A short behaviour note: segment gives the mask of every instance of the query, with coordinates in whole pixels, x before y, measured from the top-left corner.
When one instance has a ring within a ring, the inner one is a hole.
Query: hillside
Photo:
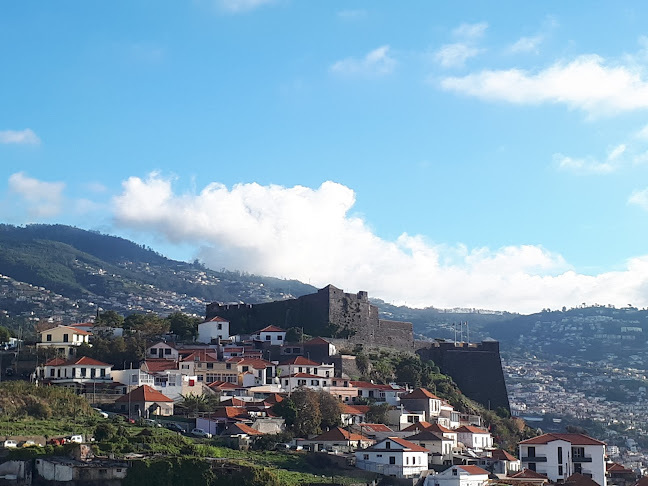
[[[263,302],[288,298],[312,292],[315,288],[297,281],[250,275],[229,271],[211,271],[197,262],[189,263],[168,259],[150,249],[125,239],[62,225],[31,225],[24,227],[0,225],[0,275],[7,277],[0,281],[0,309],[13,316],[35,311],[69,316],[73,321],[95,313],[97,306],[125,313],[150,311],[164,314],[179,310],[204,316],[205,303],[214,301],[229,302]]]

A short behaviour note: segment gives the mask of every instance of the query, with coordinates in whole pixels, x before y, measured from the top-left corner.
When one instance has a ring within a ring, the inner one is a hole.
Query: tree
[[[181,312],[176,312],[169,315],[166,319],[169,325],[170,330],[181,340],[185,341],[194,339],[198,334],[198,324],[201,320],[190,316]]]
[[[320,427],[323,431],[341,425],[341,410],[340,401],[333,395],[325,391],[321,390],[318,393],[318,399],[321,418]]]
[[[10,331],[5,327],[4,326],[0,326],[0,343],[6,343],[10,341],[11,335]]]
[[[95,426],[94,436],[97,441],[104,441],[112,439],[117,433],[117,428],[113,425],[109,423],[103,423]]]
[[[296,412],[295,421],[293,425],[293,430],[295,435],[305,437],[310,435],[319,433],[322,419],[319,404],[318,395],[316,391],[301,387],[292,393],[291,398],[295,404]]]
[[[145,338],[149,339],[153,339],[169,332],[169,322],[152,313],[145,314],[133,314],[128,316],[124,319],[123,328],[139,334]]]
[[[114,328],[122,327],[124,322],[124,317],[117,313],[116,311],[111,310],[102,313],[99,315],[95,322],[96,325]]]
[[[375,403],[370,405],[369,409],[366,414],[366,418],[367,422],[372,423],[378,423],[387,424],[389,420],[388,419],[388,412],[390,409],[390,405],[386,403]]]
[[[286,427],[290,428],[294,425],[297,413],[297,408],[292,398],[287,398],[277,403],[272,407],[272,411],[284,419]]]

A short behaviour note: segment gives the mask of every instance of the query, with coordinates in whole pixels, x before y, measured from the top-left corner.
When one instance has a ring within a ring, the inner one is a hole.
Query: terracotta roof
[[[229,435],[248,434],[246,435],[257,436],[263,435],[265,434],[245,424],[238,422],[240,423],[235,423],[229,426],[225,432],[225,434]]]
[[[237,363],[240,365],[247,365],[251,366],[256,369],[264,369],[268,367],[272,367],[275,366],[274,363],[263,359],[251,357],[244,357]]]
[[[147,385],[142,385],[116,400],[116,402],[129,402],[129,394],[130,396],[130,401],[135,402],[172,402],[174,401],[163,394]]]
[[[56,329],[64,327],[69,329],[75,333],[81,335],[92,335],[92,333],[70,326],[66,326],[61,325],[42,331],[40,331],[39,334],[42,334],[46,332],[50,332]]]
[[[164,341],[159,341],[149,346],[149,349],[159,345],[163,345],[169,347],[173,349],[177,349],[175,345],[172,343],[168,343]]]
[[[376,389],[383,390],[387,389],[392,390],[392,387],[389,385],[381,385],[368,382],[364,381],[349,381],[350,384],[354,387],[359,388]]]
[[[361,411],[358,407],[349,405],[344,403],[340,403],[340,412],[343,414],[358,415],[362,415],[366,413],[366,411]]]
[[[329,346],[331,343],[320,337],[315,337],[303,343],[304,345],[315,346],[313,345],[324,346]]]
[[[289,377],[300,378],[322,379],[326,379],[327,378],[316,375],[305,373],[295,373],[291,375],[289,375]]]
[[[286,332],[285,330],[273,325],[270,325],[256,332],[256,334],[263,332]]]
[[[338,441],[342,440],[351,441],[366,441],[370,440],[370,439],[362,435],[350,432],[340,427],[335,427],[324,433],[310,440],[317,441]]]
[[[592,479],[588,477],[578,473],[574,473],[565,480],[563,484],[570,486],[601,486],[597,482]]]
[[[440,436],[433,432],[429,430],[424,430],[414,435],[406,437],[408,441],[441,441],[445,440],[447,441],[451,439]]]
[[[245,407],[247,404],[247,402],[238,398],[234,397],[232,397],[224,400],[221,400],[219,406],[228,406]]]
[[[437,423],[430,424],[428,428],[430,431],[443,434],[456,434],[456,430],[452,430],[445,427],[444,426]]]
[[[417,388],[405,396],[401,397],[401,400],[406,399],[440,399],[435,395],[428,390],[424,388]]]
[[[366,423],[361,423],[356,425],[362,429],[360,430],[365,430],[373,432],[393,432],[393,429],[384,424]]]
[[[421,430],[424,430],[433,425],[425,421],[418,421],[420,422],[416,422],[401,430],[403,432],[417,432]]]
[[[208,362],[218,362],[218,357],[212,352],[208,352],[205,350],[199,350],[193,352],[185,357],[182,361],[185,362],[189,361]]]
[[[211,388],[215,388],[220,390],[231,389],[238,389],[239,387],[238,385],[233,383],[221,381],[216,381],[209,384],[207,385]]]
[[[633,486],[648,486],[648,476],[643,476],[645,477],[640,478]]]
[[[65,360],[61,358],[54,358],[44,363],[44,366],[59,366],[64,365],[67,363],[66,360]]]
[[[552,441],[561,440],[569,442],[573,445],[605,445],[605,443],[583,434],[565,433],[547,433],[536,437],[522,441],[518,444],[546,444]]]
[[[614,463],[606,463],[606,471],[609,472],[619,473],[626,474],[635,474],[633,473],[635,472],[630,469],[624,467],[623,465],[616,463],[612,462]]]
[[[455,430],[458,433],[484,434],[489,434],[489,431],[485,429],[478,427],[470,425],[464,425]]]
[[[173,360],[159,359],[147,359],[141,366],[141,368],[149,371],[150,372],[159,372],[169,370],[177,370],[178,366],[177,362]]]
[[[212,322],[228,322],[229,324],[229,321],[219,316],[216,316],[214,317],[203,322],[203,323]]]
[[[388,439],[400,445],[405,449],[409,451],[416,452],[429,452],[429,450],[404,439],[396,437],[389,437]]]
[[[307,366],[314,367],[321,366],[321,363],[316,362],[306,358],[302,356],[297,356],[280,363],[280,365],[294,365]]]
[[[489,475],[488,471],[485,470],[477,466],[473,465],[459,465],[455,467],[462,469],[468,473],[468,474],[473,475]]]
[[[524,469],[511,475],[510,478],[521,479],[541,479],[548,480],[547,476],[531,470],[525,467]]]
[[[218,418],[227,418],[231,419],[243,417],[247,417],[248,413],[245,407],[241,407],[233,406],[218,407],[211,415],[211,417]]]
[[[518,459],[506,451],[501,449],[497,449],[492,451],[491,452],[491,457],[496,460],[513,462],[518,460]]]
[[[77,323],[71,324],[65,327],[71,327],[75,328],[80,327],[93,327],[94,325],[94,323],[90,322],[87,322],[83,323]]]
[[[264,399],[264,403],[271,405],[274,404],[282,402],[285,398],[281,395],[277,393],[272,393],[271,395]]]

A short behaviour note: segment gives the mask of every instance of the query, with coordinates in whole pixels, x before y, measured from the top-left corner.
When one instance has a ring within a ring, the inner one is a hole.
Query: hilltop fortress
[[[499,342],[491,340],[476,344],[445,342],[415,341],[412,323],[380,319],[378,307],[370,303],[367,291],[361,291],[356,294],[348,293],[329,284],[315,293],[288,300],[257,304],[228,304],[212,303],[207,305],[205,318],[221,317],[230,321],[230,334],[243,334],[252,332],[271,324],[287,329],[295,327],[303,329],[305,334],[334,338],[348,344],[361,344],[366,347],[387,347],[419,354],[421,358],[434,361],[444,374],[451,376],[463,393],[489,408],[503,407],[508,410],[509,405],[499,353]]]

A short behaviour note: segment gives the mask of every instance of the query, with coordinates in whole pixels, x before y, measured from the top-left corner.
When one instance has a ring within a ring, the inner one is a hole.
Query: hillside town
[[[547,432],[519,442],[516,452],[501,449],[480,415],[461,412],[426,388],[397,384],[380,384],[352,379],[355,357],[337,348],[333,341],[319,337],[297,341],[287,340],[287,331],[272,324],[247,335],[231,335],[229,322],[220,316],[198,323],[196,338],[187,343],[168,338],[149,343],[142,363],[127,363],[118,370],[114,365],[78,354],[79,350],[92,345],[94,336],[113,339],[124,334],[121,328],[102,327],[91,322],[63,325],[54,323],[40,332],[36,347],[42,355],[51,357],[36,366],[29,379],[38,386],[66,387],[83,396],[105,417],[123,416],[127,421],[165,427],[198,439],[220,440],[235,449],[248,449],[264,437],[281,435],[289,424],[279,412],[282,405],[310,393],[332,397],[339,408],[332,426],[313,434],[299,434],[276,446],[290,454],[321,454],[339,459],[344,468],[352,468],[425,486],[481,486],[489,484],[543,484],[564,483],[582,486],[632,485],[645,474],[643,459],[625,463],[617,447],[606,448],[606,443],[582,433]],[[524,398],[542,388],[530,382],[528,387],[513,385],[512,413],[526,412]],[[217,401],[210,411],[187,410],[187,404],[201,396]],[[5,436],[4,448],[20,445],[16,437]],[[574,408],[583,406],[577,396],[563,397]],[[558,374],[555,384],[543,383],[549,393],[556,393],[560,378]],[[521,371],[520,363],[508,363],[507,374]],[[46,479],[55,480],[43,465],[40,473]],[[525,375],[540,376],[534,369],[525,369]]]

